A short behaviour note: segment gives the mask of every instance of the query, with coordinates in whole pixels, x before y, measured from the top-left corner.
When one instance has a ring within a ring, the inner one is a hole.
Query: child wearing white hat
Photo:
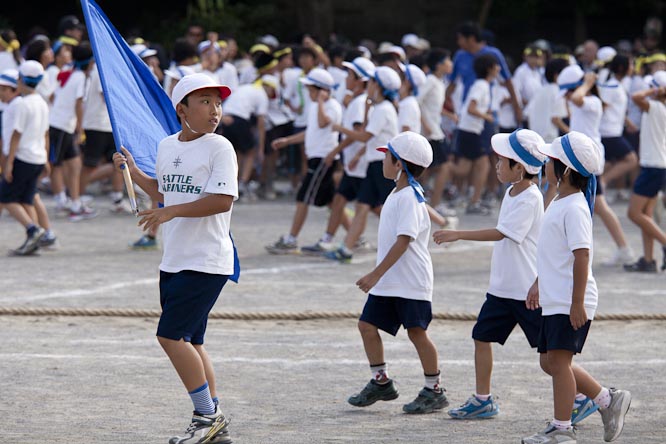
[[[378,231],[377,261],[375,269],[357,281],[356,285],[364,292],[369,294],[358,324],[369,363],[372,378],[363,390],[347,399],[350,404],[357,407],[366,407],[376,402],[395,399],[400,395],[388,372],[380,330],[395,336],[401,327],[405,328],[420,357],[425,377],[425,385],[413,402],[403,405],[403,412],[411,414],[422,414],[436,411],[448,406],[448,401],[442,386],[436,347],[428,335],[427,330],[432,318],[433,269],[428,244],[430,233],[430,222],[422,187],[416,180],[430,164],[433,158],[429,142],[422,136],[412,132],[402,132],[379,148],[369,148],[384,154],[382,169],[384,177],[395,182],[395,188],[387,198],[381,213]]]
[[[654,209],[657,204],[658,194],[666,182],[666,104],[666,71],[658,71],[653,75],[651,87],[647,89],[633,94],[632,99],[643,112],[640,137],[640,173],[635,182],[629,205],[628,216],[634,223],[640,227],[643,237],[643,256],[636,263],[625,265],[625,271],[650,272],[656,272],[657,268],[653,253],[654,239],[661,244],[663,252],[661,271],[666,270],[666,234],[655,222],[653,218]]]
[[[410,131],[421,133],[421,111],[417,97],[419,94],[420,87],[424,85],[426,80],[426,75],[417,65],[409,64],[400,66],[404,75],[400,90],[400,100],[398,106],[398,125],[401,132]]]
[[[521,327],[531,347],[536,349],[541,321],[541,312],[528,310],[525,304],[526,294],[536,278],[537,272],[536,256],[537,242],[544,210],[542,194],[533,180],[540,171],[547,157],[537,150],[544,142],[540,135],[530,130],[517,130],[510,134],[502,133],[494,135],[491,140],[492,148],[498,156],[496,171],[500,183],[510,183],[501,205],[498,221],[495,228],[470,231],[439,230],[432,235],[437,244],[459,240],[486,241],[495,241],[491,263],[490,282],[485,301],[481,309],[472,333],[475,346],[476,380],[476,392],[461,407],[450,410],[449,415],[456,419],[468,419],[487,418],[499,414],[499,408],[491,393],[491,380],[493,356],[492,343],[504,344],[517,323]]]
[[[600,174],[603,168],[603,154],[597,143],[584,134],[573,131],[540,148],[541,152],[551,158],[558,181],[558,195],[545,211],[537,246],[537,280],[529,291],[526,303],[529,309],[542,309],[541,327],[537,346],[542,369],[552,377],[554,390],[554,418],[543,431],[522,440],[522,444],[541,444],[547,442],[576,443],[576,435],[572,425],[571,407],[576,401],[576,391],[593,400],[599,408],[604,426],[604,441],[614,441],[621,433],[632,396],[628,391],[604,388],[582,368],[572,364],[573,355],[581,353],[597,306],[597,287],[592,272],[593,241],[592,234],[592,216],[594,209],[596,175]]]
[[[238,197],[238,169],[236,155],[230,141],[214,133],[222,116],[222,102],[231,92],[229,88],[214,81],[206,74],[198,73],[183,77],[174,88],[171,100],[182,126],[181,131],[162,140],[158,146],[155,178],[149,177],[137,167],[131,154],[124,148],[113,156],[117,168],[128,168],[134,182],[155,201],[163,203],[165,207],[141,211],[139,225],[147,229],[163,225],[163,255],[160,267],[160,302],[162,310],[157,330],[157,338],[185,386],[194,406],[191,423],[183,435],[170,438],[169,444],[190,444],[203,442],[230,443],[227,419],[220,409],[214,369],[204,344],[208,316],[228,279],[239,275],[230,228],[233,203]]]

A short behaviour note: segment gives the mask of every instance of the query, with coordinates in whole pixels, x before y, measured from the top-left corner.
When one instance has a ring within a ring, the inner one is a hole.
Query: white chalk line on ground
[[[155,362],[166,361],[166,357],[124,354],[60,354],[38,353],[0,353],[0,358],[2,362],[39,359],[64,360],[92,360],[100,362],[115,363],[132,361]],[[226,358],[212,358],[213,362],[218,364],[231,363],[246,363],[262,365],[279,365],[287,367],[308,367],[344,365],[367,365],[367,361],[358,359],[340,359],[318,358],[299,359],[277,358],[224,357]],[[666,366],[666,359],[649,359],[647,360],[582,360],[577,363],[587,367],[604,367],[625,366],[646,368]],[[538,366],[538,360],[521,360],[495,361],[494,366],[498,367],[529,366]],[[474,367],[474,360],[440,360],[443,366],[461,366]],[[395,359],[390,361],[392,365],[418,365],[419,359]]]

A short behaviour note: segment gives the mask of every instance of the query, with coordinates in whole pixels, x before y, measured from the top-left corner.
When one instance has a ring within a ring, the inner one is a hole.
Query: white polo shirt
[[[421,133],[421,117],[422,115],[417,98],[411,95],[404,98],[399,102],[398,111],[398,126],[400,132],[405,131],[405,127],[410,131],[418,133]]]
[[[2,140],[2,152],[5,157],[9,154],[11,137],[13,133],[17,107],[18,102],[22,101],[22,96],[17,96],[8,103],[2,102],[5,107],[4,111],[2,113],[2,132],[0,136]]]
[[[267,114],[269,105],[269,100],[267,95],[262,86],[253,84],[245,84],[238,87],[223,103],[223,110],[224,114],[235,116],[249,121],[252,116],[263,116]]]
[[[217,77],[220,83],[227,86],[231,89],[232,93],[238,88],[239,84],[239,79],[237,70],[235,66],[229,62],[225,61],[220,68],[216,71]]]
[[[315,101],[309,108],[309,113],[307,126],[305,132],[305,151],[307,159],[316,158],[324,158],[337,146],[338,142],[339,133],[332,130],[332,124],[341,124],[342,118],[342,107],[335,99],[329,98],[324,104],[324,113],[331,121],[327,126],[320,128],[318,120],[318,113],[319,105]]]
[[[84,130],[91,130],[105,132],[112,132],[112,126],[103,93],[102,86],[96,64],[90,74],[84,102],[84,110],[82,126]]]
[[[47,163],[46,142],[46,133],[49,128],[49,123],[48,119],[49,111],[48,106],[44,100],[39,94],[34,93],[25,96],[19,101],[13,100],[10,105],[10,109],[16,103],[16,110],[13,129],[21,133],[21,137],[19,143],[16,158],[24,162],[37,165],[43,165]]]
[[[512,185],[507,190],[501,204],[498,221],[496,229],[506,237],[495,243],[492,255],[489,287],[487,292],[497,297],[524,301],[530,288],[533,284],[537,275],[536,259],[537,253],[537,246],[544,210],[543,197],[537,185],[532,185],[516,196],[511,196]]]
[[[649,100],[649,110],[643,113],[641,122],[640,143],[640,166],[645,167],[666,168],[666,105],[659,101]]]
[[[433,283],[433,268],[430,254],[428,250],[428,244],[430,237],[430,220],[425,204],[418,202],[413,189],[408,186],[399,191],[393,190],[385,201],[380,218],[378,232],[377,265],[382,262],[400,235],[410,236],[411,241],[406,251],[398,260],[379,280],[369,293],[376,296],[398,297],[415,300],[426,301],[432,301]]]
[[[71,74],[63,86],[59,85],[56,87],[54,100],[50,115],[50,126],[71,134],[75,132],[77,122],[76,113],[76,103],[78,99],[82,99],[85,94],[86,76],[81,70],[75,69]]]
[[[232,145],[227,139],[214,133],[206,134],[193,141],[183,142],[178,140],[180,132],[162,140],[158,147],[156,166],[156,174],[159,192],[163,194],[165,206],[190,203],[213,194],[223,194],[233,196],[234,200],[238,198],[238,170],[236,154]],[[226,212],[204,217],[189,218],[179,217],[163,224],[163,239],[164,249],[160,270],[171,273],[190,270],[213,274],[232,275],[234,271],[234,261],[233,246],[229,233],[232,209]]]
[[[535,93],[525,109],[525,115],[528,121],[528,127],[542,136],[546,143],[550,143],[559,136],[559,128],[552,123],[552,117],[566,118],[568,115],[565,99],[559,95],[559,86],[553,82],[544,86]]]
[[[588,277],[584,300],[585,309],[589,319],[593,319],[596,311],[598,295],[596,283],[592,273],[593,246],[592,227],[592,220],[587,202],[582,192],[578,192],[563,198],[557,198],[552,201],[545,212],[537,247],[537,267],[539,294],[539,302],[542,308],[542,316],[560,314],[569,315],[572,301],[574,256],[573,251],[580,249],[589,249],[589,264]]]
[[[397,112],[393,104],[389,100],[384,100],[378,104],[374,105],[368,119],[365,130],[373,135],[366,143],[365,159],[369,163],[384,160],[385,154],[376,150],[376,148],[384,146],[394,137],[399,133]]]
[[[623,87],[613,75],[605,84],[597,85],[601,99],[605,105],[602,116],[599,129],[601,137],[608,138],[620,137],[623,135],[625,119],[627,115],[628,99],[627,93]]]
[[[569,101],[570,119],[570,130],[580,132],[586,135],[595,141],[599,146],[603,148],[601,141],[601,136],[599,131],[603,110],[602,101],[597,97],[592,95],[588,95],[583,98],[583,103],[580,107],[575,105],[573,102]]]
[[[516,70],[512,78],[512,82],[516,90],[524,101],[528,103],[532,98],[536,92],[540,89],[544,82],[543,74],[539,68],[531,69],[527,63],[523,62]]]
[[[342,126],[354,131],[354,125],[358,124],[362,125],[364,123],[367,94],[363,93],[353,99],[344,110],[342,120]],[[367,168],[366,156],[362,156],[354,169],[350,169],[348,164],[365,145],[363,142],[353,142],[343,150],[343,155],[344,171],[349,177],[363,178],[366,176]],[[346,137],[343,134],[343,141]]]
[[[476,110],[480,113],[484,114],[489,112],[491,103],[490,84],[484,79],[477,79],[472,86],[463,105],[462,113],[458,127],[461,130],[476,134],[481,134],[483,130],[485,119],[471,115],[468,111],[469,106],[472,100],[476,102]]]
[[[289,101],[290,105],[296,108],[301,107],[301,114],[295,114],[294,125],[295,128],[303,128],[307,125],[308,113],[308,106],[312,103],[306,86],[300,82],[300,78],[305,76],[301,68],[292,68],[287,70],[283,73],[283,77],[285,85],[284,100]]]
[[[445,85],[444,81],[432,74],[426,76],[426,81],[419,89],[418,101],[421,108],[423,119],[426,121],[431,133],[426,135],[424,134],[429,140],[434,140],[439,141],[445,138],[444,134],[441,128],[441,124],[442,112],[445,100]]]

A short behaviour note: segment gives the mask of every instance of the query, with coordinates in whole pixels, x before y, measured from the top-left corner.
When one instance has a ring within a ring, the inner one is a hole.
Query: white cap
[[[560,95],[564,95],[569,90],[577,88],[576,84],[581,81],[582,81],[585,74],[581,67],[578,65],[569,65],[562,70],[558,76],[557,83],[560,88]]]
[[[415,47],[418,49],[423,50],[427,50],[431,48],[431,46],[430,41],[424,38],[420,38],[418,44],[419,46]]]
[[[263,36],[258,40],[259,42],[272,47],[277,48],[280,44],[278,39],[274,36],[270,34],[267,34]]]
[[[205,74],[199,73],[184,76],[178,83],[177,83],[172,92],[172,103],[174,107],[183,100],[186,96],[194,91],[207,88],[219,88],[221,98],[224,99],[230,95],[231,91],[229,87],[215,82],[212,78]]]
[[[425,137],[417,133],[410,131],[405,131],[397,135],[388,142],[399,157],[403,160],[425,168],[429,167],[433,160],[433,153],[431,145]],[[389,148],[386,146],[376,148],[378,151],[387,152]]]
[[[372,56],[372,54],[371,52],[367,47],[363,46],[358,46],[357,48],[362,54],[364,58],[368,58],[369,60]]]
[[[393,46],[395,46],[393,43],[386,41],[380,43],[376,51],[380,54],[388,53]]]
[[[666,85],[666,71],[660,70],[661,71],[656,71],[652,76],[652,78],[650,82],[650,85],[658,88],[659,87],[665,87]]]
[[[262,84],[269,86],[276,90],[276,92],[279,90],[280,86],[280,80],[275,76],[271,74],[266,74],[262,76],[261,75],[261,80]]]
[[[617,51],[612,47],[608,46],[604,46],[597,51],[596,58],[598,61],[604,64],[611,61],[617,54]]]
[[[394,54],[399,56],[400,60],[405,61],[406,59],[406,54],[403,48],[399,46],[395,45],[393,45],[389,47],[382,53],[385,53]]]
[[[411,84],[413,91],[414,95],[418,95],[418,88],[423,85],[426,81],[426,76],[424,72],[417,65],[411,64],[406,65],[402,64],[400,66],[405,75],[406,80]]]
[[[545,155],[552,158],[558,159],[571,169],[580,173],[579,168],[575,167],[572,161],[566,153],[563,147],[563,138],[567,139],[575,157],[580,165],[589,173],[593,175],[599,175],[603,172],[604,162],[604,157],[600,148],[591,138],[580,132],[572,131],[564,136],[556,138],[551,144],[546,144],[540,147],[539,151]]]
[[[36,78],[42,76],[44,73],[44,69],[41,63],[34,60],[29,60],[21,63],[19,67],[19,72],[22,77]]]
[[[396,71],[391,68],[385,66],[381,66],[376,68],[374,78],[380,85],[383,89],[388,91],[397,92],[401,85],[401,81],[399,76]]]
[[[356,74],[361,80],[366,81],[370,79],[374,75],[375,67],[371,60],[370,60],[365,57],[357,57],[351,62],[344,61],[342,64],[345,67],[355,72]]]
[[[202,54],[209,49],[214,49],[219,51],[219,45],[217,42],[213,42],[209,40],[205,40],[201,42],[198,45],[197,49],[199,54]]]
[[[157,53],[157,51],[153,49],[148,48],[146,45],[142,44],[136,44],[131,46],[131,50],[140,58],[143,59],[151,56],[155,56]]]
[[[419,44],[419,38],[416,34],[412,33],[408,33],[410,34],[406,34],[402,37],[401,44],[404,47],[410,46],[415,48],[420,49]]]
[[[539,151],[539,148],[545,144],[544,140],[539,134],[534,131],[525,129],[517,130],[512,133],[499,133],[492,136],[491,141],[491,146],[496,153],[502,156],[513,160],[523,165],[529,174],[538,174],[542,167],[533,164],[538,163],[545,164],[547,157]],[[520,147],[513,148],[516,141]],[[524,151],[519,153],[521,146]]]
[[[182,66],[182,65],[167,70],[163,73],[173,79],[178,80],[182,79],[185,76],[197,73],[194,69],[188,66]]]
[[[337,85],[334,80],[331,74],[327,71],[323,69],[319,68],[314,68],[308,73],[306,77],[299,78],[302,84],[306,85],[310,85],[329,90],[337,88]]]
[[[15,69],[6,69],[0,73],[0,86],[8,86],[16,89],[18,85],[19,72]]]

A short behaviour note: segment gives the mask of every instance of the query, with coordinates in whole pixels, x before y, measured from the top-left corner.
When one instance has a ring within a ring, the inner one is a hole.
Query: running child
[[[544,142],[540,135],[530,130],[517,130],[510,134],[502,133],[494,135],[491,140],[493,150],[499,155],[496,170],[499,181],[504,184],[510,184],[503,199],[496,228],[468,231],[439,230],[434,233],[433,238],[437,244],[462,240],[495,242],[492,255],[489,288],[472,333],[475,349],[476,391],[461,407],[450,410],[448,415],[457,419],[487,418],[499,414],[499,408],[491,392],[491,378],[493,363],[492,343],[504,344],[517,324],[521,327],[531,348],[537,348],[541,317],[540,311],[529,310],[525,304],[527,293],[537,277],[536,255],[537,243],[544,210],[542,193],[532,179],[541,171],[546,157],[537,150]]]
[[[634,185],[634,189],[629,202],[628,216],[641,230],[643,242],[643,256],[635,263],[623,266],[626,271],[643,272],[656,272],[657,268],[653,253],[654,244],[655,240],[661,244],[663,252],[661,271],[666,270],[666,234],[655,221],[653,215],[659,192],[663,187],[666,181],[666,123],[666,71],[658,71],[653,75],[651,88],[633,94],[632,99],[643,112],[640,134],[640,173]]]
[[[368,148],[386,153],[381,168],[386,179],[395,181],[395,188],[386,199],[379,222],[377,260],[375,269],[357,281],[356,285],[365,293],[369,293],[358,326],[370,366],[372,378],[362,391],[350,397],[347,402],[356,407],[366,407],[376,402],[396,399],[400,395],[388,372],[380,330],[395,336],[401,327],[406,329],[409,338],[417,350],[425,376],[425,385],[413,402],[403,405],[403,412],[411,414],[431,413],[449,405],[441,381],[437,350],[427,332],[432,316],[433,269],[428,244],[430,233],[430,223],[422,188],[416,180],[432,161],[432,150],[427,140],[421,135],[411,132],[403,132],[390,140],[385,146]]]
[[[163,242],[164,249],[160,270],[160,299],[162,311],[157,330],[157,339],[168,356],[192,399],[194,410],[191,423],[184,435],[171,438],[169,444],[230,443],[228,420],[221,411],[212,362],[203,345],[208,315],[229,277],[234,274],[234,251],[229,232],[233,202],[238,197],[237,178],[238,170],[235,152],[228,140],[214,133],[222,115],[222,100],[230,94],[228,87],[218,84],[205,74],[193,74],[182,78],[173,89],[172,101],[182,125],[182,131],[162,140],[158,147],[155,180],[138,169],[131,154],[125,149],[113,156],[117,169],[126,164],[135,183],[155,200],[164,204],[163,208],[141,211],[139,224],[147,229],[164,224]]]
[[[592,399],[599,408],[604,426],[604,440],[610,442],[618,438],[622,431],[625,417],[631,403],[631,395],[628,391],[604,388],[581,367],[572,364],[574,355],[581,353],[597,308],[598,291],[592,272],[593,242],[592,231],[592,218],[595,202],[595,175],[602,173],[604,161],[600,146],[584,134],[574,131],[554,140],[552,144],[541,146],[540,151],[551,158],[559,182],[558,195],[545,212],[537,245],[537,280],[529,291],[526,303],[529,309],[542,308],[541,330],[539,334],[538,349],[542,369],[553,378],[554,418],[543,431],[523,439],[522,444],[577,443],[571,419],[571,408],[578,392]]]

